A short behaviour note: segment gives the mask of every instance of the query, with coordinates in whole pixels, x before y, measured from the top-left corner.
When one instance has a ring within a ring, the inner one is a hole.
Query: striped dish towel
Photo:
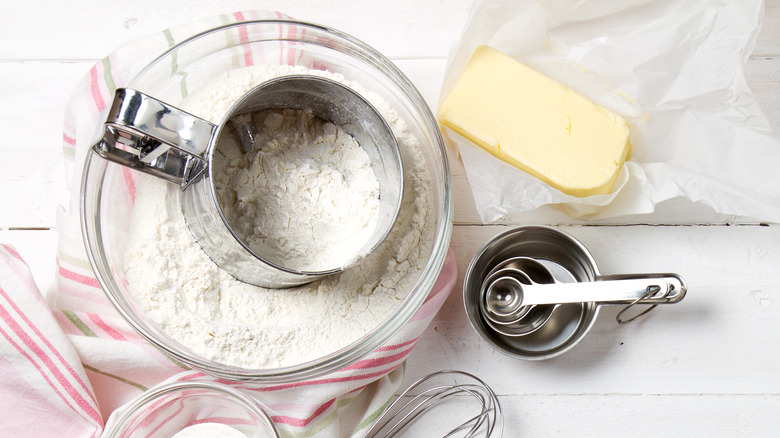
[[[2,395],[0,399],[0,430],[3,436],[77,436],[92,437],[99,436],[102,421],[94,391],[76,350],[61,329],[33,280],[27,265],[12,247],[0,244],[0,368]]]
[[[92,142],[100,114],[112,98],[117,87],[121,87],[155,56],[182,40],[201,31],[225,24],[255,19],[288,18],[276,12],[247,11],[220,16],[160,32],[124,45],[93,66],[75,89],[67,108],[63,137],[63,149],[71,195],[70,204],[58,210],[57,292],[52,303],[46,304],[32,281],[25,264],[11,247],[0,247],[0,299],[2,344],[0,352],[1,388],[0,430],[4,435],[90,437],[100,436],[107,421],[111,422],[124,405],[157,385],[179,380],[215,380],[168,358],[145,341],[128,326],[105,297],[89,265],[81,236],[79,214],[79,185],[84,158]],[[423,305],[409,323],[389,341],[359,362],[316,379],[287,384],[264,385],[224,382],[254,396],[265,408],[284,437],[336,437],[361,436],[390,400],[402,382],[404,361],[453,288],[457,275],[453,254],[449,252],[439,279]],[[251,54],[245,54],[243,64],[251,62]]]

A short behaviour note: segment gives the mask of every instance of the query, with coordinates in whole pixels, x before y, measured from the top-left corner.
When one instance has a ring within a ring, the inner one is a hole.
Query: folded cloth
[[[77,436],[92,437],[99,436],[104,424],[91,383],[81,365],[79,356],[71,343],[61,329],[34,282],[27,265],[12,247],[0,244],[0,334],[2,338],[0,345],[0,384],[3,394],[0,398],[0,428],[5,436]]]
[[[187,37],[220,25],[255,19],[288,18],[276,12],[249,11],[220,16],[163,31],[124,45],[93,66],[75,89],[67,107],[63,138],[63,148],[71,194],[70,205],[58,211],[57,291],[50,309],[44,302],[19,257],[11,248],[2,247],[0,286],[3,340],[0,362],[4,375],[0,387],[3,391],[2,429],[9,435],[50,436],[99,436],[107,420],[121,407],[156,385],[178,380],[214,379],[171,359],[149,344],[129,327],[106,298],[89,264],[81,236],[79,213],[79,184],[85,156],[92,143],[100,115],[112,98],[116,88],[121,87],[155,56]],[[449,252],[439,277],[424,303],[409,323],[386,343],[358,362],[319,378],[294,383],[267,385],[226,382],[256,397],[285,436],[337,437],[361,435],[379,414],[402,382],[404,361],[453,288],[457,275],[453,253]],[[46,412],[46,421],[41,421],[38,412]]]

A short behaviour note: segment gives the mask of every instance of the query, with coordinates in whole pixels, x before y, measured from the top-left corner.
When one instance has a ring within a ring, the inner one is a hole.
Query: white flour
[[[259,255],[275,264],[300,271],[323,271],[346,266],[355,259],[372,236],[378,222],[380,189],[368,155],[349,134],[331,123],[326,123],[309,112],[299,110],[267,111],[252,113],[252,125],[258,128],[253,141],[245,146],[250,150],[245,154],[241,148],[239,139],[232,129],[224,131],[217,148],[214,162],[215,170],[214,183],[226,219],[241,240]]]
[[[201,423],[186,427],[172,436],[171,438],[212,438],[216,437],[223,438],[246,438],[247,436],[236,429],[225,424],[208,422],[206,423]]]
[[[259,288],[238,281],[215,265],[201,249],[188,229],[180,210],[179,189],[156,178],[142,175],[138,182],[125,256],[125,268],[129,289],[147,315],[172,337],[198,354],[222,363],[253,369],[291,366],[315,359],[348,345],[371,331],[390,315],[409,292],[421,274],[430,253],[434,232],[433,196],[430,188],[435,183],[426,169],[419,143],[396,113],[383,101],[362,91],[354,84],[349,84],[374,104],[392,128],[404,157],[405,195],[396,226],[380,248],[357,265],[339,274],[297,288],[280,290]],[[195,93],[182,105],[182,109],[217,123],[232,102],[258,83],[285,74],[316,73],[301,67],[258,66],[231,71]],[[315,72],[345,83],[344,79],[324,72]]]

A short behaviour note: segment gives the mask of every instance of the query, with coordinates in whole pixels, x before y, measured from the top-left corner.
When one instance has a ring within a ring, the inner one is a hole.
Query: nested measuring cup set
[[[623,309],[616,316],[617,322],[621,324],[636,320],[657,306],[676,303],[683,299],[688,287],[682,277],[673,273],[603,275],[599,271],[594,258],[584,245],[572,236],[556,228],[543,226],[521,226],[499,235],[487,243],[474,257],[465,274],[463,296],[466,312],[472,326],[478,334],[494,348],[503,353],[516,358],[535,360],[552,358],[569,350],[582,340],[596,321],[600,308],[605,305],[622,305]]]

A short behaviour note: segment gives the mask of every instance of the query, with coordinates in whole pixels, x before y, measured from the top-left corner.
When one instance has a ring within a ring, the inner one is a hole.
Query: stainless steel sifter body
[[[389,126],[376,109],[364,98],[349,88],[333,80],[313,75],[292,75],[276,78],[260,84],[245,94],[232,105],[219,124],[215,125],[136,90],[118,89],[108,115],[103,136],[93,147],[94,152],[106,159],[158,177],[181,187],[181,208],[190,230],[206,254],[218,265],[239,280],[259,286],[278,288],[291,287],[342,271],[348,266],[332,266],[316,271],[299,271],[254,251],[237,235],[227,220],[215,192],[213,158],[219,148],[221,136],[230,122],[243,115],[267,109],[289,109],[310,110],[316,115],[339,126],[352,136],[368,154],[380,187],[380,208],[378,222],[374,234],[353,259],[355,263],[376,249],[386,238],[396,221],[403,193],[403,169],[397,143]]]

